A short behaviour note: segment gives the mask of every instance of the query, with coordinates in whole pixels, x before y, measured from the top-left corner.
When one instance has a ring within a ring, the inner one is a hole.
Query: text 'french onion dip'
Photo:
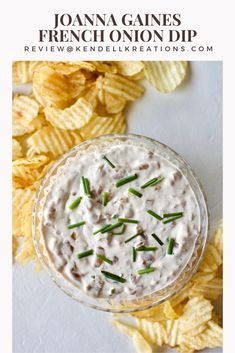
[[[121,142],[91,148],[71,158],[60,168],[50,184],[45,195],[41,221],[41,230],[46,249],[55,269],[74,285],[94,297],[123,299],[141,297],[161,289],[174,280],[184,268],[191,256],[200,227],[199,207],[193,191],[184,175],[171,162],[145,147]]]

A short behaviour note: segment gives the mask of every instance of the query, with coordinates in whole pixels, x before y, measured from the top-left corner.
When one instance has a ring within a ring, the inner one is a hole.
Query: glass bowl
[[[33,210],[33,238],[35,249],[40,261],[58,287],[71,297],[81,303],[93,308],[109,312],[120,313],[125,313],[138,311],[147,309],[155,306],[170,298],[183,288],[190,280],[192,276],[196,271],[203,256],[208,236],[209,221],[207,205],[201,185],[191,167],[177,153],[167,146],[157,141],[143,136],[131,134],[115,134],[101,136],[84,142],[76,146],[61,157],[52,167],[42,181],[36,195]],[[134,299],[126,300],[118,300],[114,298],[95,298],[88,295],[81,289],[74,285],[59,272],[55,269],[46,249],[43,236],[40,227],[40,222],[42,218],[42,211],[46,193],[51,182],[55,179],[58,172],[71,158],[80,153],[97,148],[107,147],[107,144],[120,144],[124,142],[131,145],[142,146],[165,158],[179,169],[188,181],[195,195],[199,206],[200,218],[200,228],[192,254],[187,263],[183,269],[174,280],[163,288],[148,295]]]

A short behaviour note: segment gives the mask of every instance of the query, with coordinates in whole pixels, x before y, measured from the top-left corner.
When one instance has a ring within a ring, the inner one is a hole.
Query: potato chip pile
[[[206,348],[222,347],[223,339],[220,316],[216,312],[214,306],[214,301],[220,298],[222,294],[222,267],[223,245],[222,223],[215,234],[212,242],[208,244],[204,259],[197,272],[183,290],[170,299],[154,308],[132,314],[135,318],[135,326],[132,326],[120,320],[119,315],[115,315],[112,322],[115,327],[132,338],[135,348],[138,353],[149,353],[163,351],[161,347],[165,345],[176,348],[181,353],[191,353]]]
[[[22,263],[26,263],[33,259],[37,259],[33,246],[31,226],[32,220],[32,207],[36,191],[40,182],[55,160],[74,146],[85,140],[105,134],[122,133],[126,131],[126,120],[123,112],[128,103],[140,98],[144,94],[144,89],[139,81],[145,77],[159,92],[171,92],[183,81],[187,70],[187,62],[174,61],[168,62],[112,61],[97,61],[87,62],[83,61],[63,62],[18,61],[12,64],[13,83],[18,84],[32,83],[32,93],[28,95],[18,94],[13,94],[12,113],[12,130],[13,134],[12,145],[12,154],[13,164],[12,168],[13,188],[13,244],[12,249],[16,259]]]

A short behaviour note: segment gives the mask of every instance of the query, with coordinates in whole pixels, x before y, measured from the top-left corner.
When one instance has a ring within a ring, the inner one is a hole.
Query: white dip
[[[164,158],[144,148],[121,143],[116,145],[89,150],[84,154],[72,158],[65,168],[60,171],[50,185],[44,205],[42,217],[42,231],[47,250],[56,269],[68,280],[91,296],[102,298],[114,297],[121,299],[139,297],[149,294],[164,287],[175,279],[183,269],[191,256],[200,227],[199,208],[194,194],[187,180],[177,168]],[[107,224],[114,224],[119,221],[115,216],[138,221],[138,224],[127,223],[109,232],[92,234]],[[134,174],[138,175],[136,179],[119,187],[115,186],[118,180]],[[144,188],[140,187],[151,179],[161,177],[165,178],[155,185]],[[91,193],[90,197],[85,194],[82,180],[82,176],[88,179]],[[112,274],[124,278],[123,283],[109,278],[102,271],[106,271]],[[82,199],[78,206],[71,210],[69,207],[80,195]],[[163,216],[172,213],[183,213],[175,220],[164,224],[174,216]],[[108,192],[108,201],[106,207],[102,203],[103,192]],[[127,191],[130,187],[141,193],[141,198]],[[78,259],[78,254],[89,251],[93,254]],[[68,225],[73,225],[84,221],[85,224],[68,230]],[[159,220],[148,213],[149,209],[164,219]],[[111,265],[95,255],[99,254],[111,261]],[[125,243],[125,241],[142,230],[142,234]],[[104,154],[116,168],[111,167],[108,162],[103,159]],[[137,249],[135,262],[133,256],[133,248]],[[138,274],[139,270],[146,270],[150,273]],[[151,235],[155,234],[163,245],[159,244],[158,240]],[[112,233],[121,232],[125,227],[124,232],[118,235]],[[173,247],[169,246],[169,239]]]

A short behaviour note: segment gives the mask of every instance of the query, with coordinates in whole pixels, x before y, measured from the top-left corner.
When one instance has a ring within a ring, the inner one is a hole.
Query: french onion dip
[[[123,142],[90,149],[83,153],[72,157],[59,171],[49,186],[44,201],[41,222],[41,228],[46,249],[56,270],[73,284],[91,296],[99,298],[114,298],[123,299],[141,297],[161,289],[176,279],[190,259],[200,228],[199,207],[193,191],[186,178],[176,166],[161,156],[141,146],[131,145]]]

